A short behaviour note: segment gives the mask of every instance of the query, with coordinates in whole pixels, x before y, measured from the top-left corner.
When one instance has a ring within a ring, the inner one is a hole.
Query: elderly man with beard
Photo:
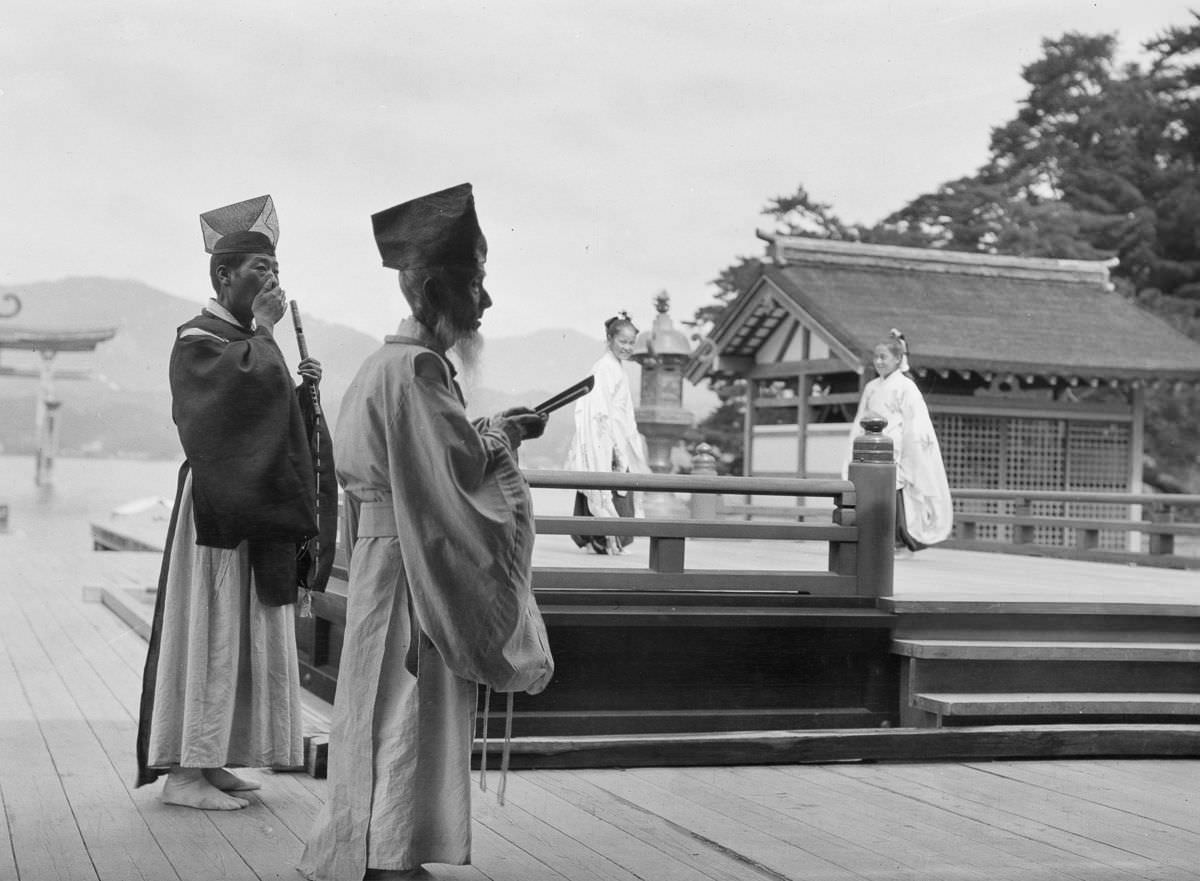
[[[493,303],[483,285],[486,243],[478,225],[471,186],[465,184],[395,206],[371,218],[384,265],[399,271],[400,288],[413,313],[362,366],[344,397],[337,425],[334,456],[345,495],[345,532],[349,562],[347,616],[330,739],[329,795],[309,837],[300,870],[313,881],[426,877],[422,863],[470,863],[470,763],[478,685],[505,692],[540,693],[554,672],[546,632],[529,584],[533,531],[530,493],[514,457],[521,440],[541,435],[546,418],[525,407],[472,423],[446,352],[473,353],[481,316]]]

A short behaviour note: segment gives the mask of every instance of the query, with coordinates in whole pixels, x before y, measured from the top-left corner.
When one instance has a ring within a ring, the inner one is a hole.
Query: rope
[[[482,730],[482,741],[480,767],[480,790],[487,792],[486,775],[488,748],[488,729],[490,708],[491,690],[490,686],[486,686]]]
[[[500,782],[497,792],[497,798],[499,806],[504,806],[507,776],[509,764],[514,701],[514,693],[510,691],[507,696],[505,731],[505,737],[502,752],[501,775]]]

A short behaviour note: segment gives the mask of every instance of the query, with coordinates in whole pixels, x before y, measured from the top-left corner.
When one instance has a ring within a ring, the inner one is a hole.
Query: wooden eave
[[[773,280],[764,275],[727,310],[721,321],[695,351],[685,367],[685,376],[694,384],[713,375],[735,375],[732,371],[721,369],[720,360],[727,359],[740,366],[753,362],[754,354],[786,320],[794,319],[824,340],[834,354],[846,363],[846,369],[862,373],[865,365],[841,337],[826,328],[821,319],[783,292]]]

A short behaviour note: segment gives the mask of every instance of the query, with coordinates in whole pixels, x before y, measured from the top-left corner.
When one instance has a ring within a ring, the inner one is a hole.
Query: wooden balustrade
[[[951,491],[956,503],[954,536],[942,545],[951,548],[1029,554],[1173,568],[1200,569],[1200,495],[1133,493],[1046,491],[957,488]],[[1074,509],[1096,509],[1108,506],[1123,508],[1128,516],[1082,516],[1068,512]],[[1125,547],[1102,547],[1101,536],[1114,534]],[[1011,510],[970,511],[970,503]],[[1130,547],[1129,536],[1146,538]],[[990,527],[995,536],[984,537],[982,527]],[[1189,512],[1192,519],[1182,519],[1181,512]],[[1037,511],[1038,507],[1059,509]],[[1049,534],[1051,541],[1041,539]]]
[[[525,474],[534,490],[618,490],[716,496],[729,493],[796,501],[815,498],[832,505],[833,517],[822,523],[740,522],[715,516],[686,519],[622,519],[534,516],[539,538],[574,534],[643,536],[650,543],[647,566],[614,565],[610,557],[595,556],[580,565],[533,567],[533,586],[545,618],[557,664],[554,686],[539,696],[521,696],[513,725],[516,736],[877,726],[898,720],[898,664],[887,651],[894,615],[877,607],[877,599],[891,595],[895,476],[889,450],[887,460],[856,462],[848,480],[722,477],[702,475],[644,475],[533,471]],[[345,619],[347,583],[344,564],[340,560],[327,593],[313,596],[313,618],[297,618],[302,683],[315,693],[332,701]],[[689,565],[689,549],[697,542],[707,542],[707,553],[691,555],[713,560],[712,540],[738,543],[764,541],[775,547],[803,542],[827,545],[827,566],[818,572],[788,567],[776,552],[773,566],[702,568]]]

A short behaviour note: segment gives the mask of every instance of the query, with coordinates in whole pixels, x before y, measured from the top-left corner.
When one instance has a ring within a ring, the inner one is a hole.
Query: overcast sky
[[[623,307],[648,324],[654,295],[665,288],[680,319],[713,296],[710,280],[736,256],[760,254],[763,204],[801,184],[845,220],[873,223],[936,184],[974,171],[985,159],[990,129],[1012,117],[1026,91],[1019,69],[1040,56],[1040,40],[1070,31],[1118,34],[1125,57],[1166,26],[1189,24],[1188,4],[1161,0],[749,0],[745,2],[608,2],[281,0],[214,2],[5,0],[0,16],[0,286],[88,274],[133,279],[199,302],[209,295],[198,213],[265,192],[273,195],[279,215],[284,288],[307,311],[383,336],[401,315],[394,273],[381,268],[370,232],[369,214],[427,192],[469,180],[489,245],[489,287],[496,303],[483,328],[491,336],[512,336],[528,329],[567,326],[600,337],[604,318]]]

